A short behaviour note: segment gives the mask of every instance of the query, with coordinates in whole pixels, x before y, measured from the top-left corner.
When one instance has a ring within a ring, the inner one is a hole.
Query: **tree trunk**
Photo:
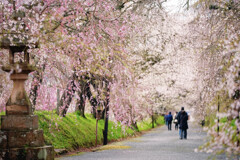
[[[109,83],[107,80],[106,87],[107,89],[105,105],[105,124],[103,134],[104,141],[103,139],[103,145],[107,145],[108,141],[107,136],[108,138],[108,125],[109,113],[109,109],[110,93],[110,88]]]
[[[87,83],[86,88],[86,93],[87,97],[89,100],[89,101],[93,108],[92,109],[92,113],[95,118],[96,118],[96,109],[98,104],[97,99],[93,97],[90,89],[90,83]]]
[[[81,89],[78,92],[79,99],[77,100],[76,107],[76,111],[79,111],[80,112],[80,116],[85,117],[83,118],[87,118],[85,116],[85,105],[87,96],[91,97],[92,95],[90,89],[90,83],[87,81],[89,81],[89,77],[85,75],[86,76],[81,76],[81,78],[79,82],[80,86]]]
[[[85,116],[85,104],[86,100],[85,91],[83,88],[82,92],[78,91],[78,95],[80,99],[79,101],[78,99],[76,106],[76,110],[80,112],[80,116],[85,117],[83,118],[87,118]]]
[[[75,93],[76,89],[75,81],[77,78],[77,76],[75,72],[74,72],[72,77],[68,84],[67,83],[67,87],[63,94],[62,94],[60,102],[60,107],[62,110],[60,114],[61,116],[65,117],[70,104]]]
[[[154,115],[152,113],[152,128],[154,128]]]
[[[61,90],[57,89],[57,103],[56,114],[60,115],[59,114],[60,102],[60,91]]]
[[[107,136],[108,138],[108,126],[109,112],[109,106],[110,105],[106,106],[106,108],[105,112],[106,110],[105,115],[105,123],[103,133],[103,137],[104,141],[103,139],[103,145],[107,145],[108,141]]]
[[[46,65],[44,64],[41,72],[37,71],[36,70],[33,74],[33,79],[31,84],[31,88],[30,92],[29,97],[32,103],[32,110],[34,111],[35,109],[36,101],[38,94],[38,89],[40,88],[40,84],[42,84],[43,77],[43,73],[45,69]]]

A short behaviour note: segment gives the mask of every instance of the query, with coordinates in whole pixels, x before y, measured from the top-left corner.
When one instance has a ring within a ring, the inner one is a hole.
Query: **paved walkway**
[[[188,132],[188,140],[180,140],[178,135],[178,131],[172,130],[173,131],[168,131],[166,126],[161,126],[163,127],[156,128],[140,137],[124,141],[111,144],[103,147],[103,149],[95,152],[89,152],[83,153],[79,155],[65,157],[59,158],[62,160],[204,160],[208,159],[210,155],[205,153],[195,153],[194,149],[204,143],[206,137],[206,133],[202,131],[202,128],[191,123]],[[215,159],[226,159],[224,158],[218,157]]]

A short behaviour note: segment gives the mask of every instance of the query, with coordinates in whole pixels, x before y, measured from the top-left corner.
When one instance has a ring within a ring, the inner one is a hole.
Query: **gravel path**
[[[166,126],[161,126],[163,127],[156,128],[140,137],[120,142],[110,144],[95,152],[90,152],[82,153],[79,155],[64,157],[58,159],[63,160],[204,160],[209,159],[210,155],[205,153],[195,153],[193,150],[204,143],[206,137],[206,133],[202,131],[202,128],[191,123],[189,124],[190,128],[188,131],[188,140],[180,140],[178,135],[178,131],[172,130],[173,131],[168,131]],[[222,159],[226,159],[222,156],[215,157],[218,160]]]

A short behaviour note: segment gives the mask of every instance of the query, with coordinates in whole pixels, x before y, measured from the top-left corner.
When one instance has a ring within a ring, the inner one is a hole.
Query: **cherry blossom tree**
[[[196,3],[198,14],[197,16],[191,25],[194,24],[198,26],[192,27],[194,32],[198,37],[198,43],[196,46],[196,50],[199,54],[201,59],[199,62],[199,69],[200,67],[199,76],[200,78],[198,82],[201,91],[199,95],[200,99],[200,102],[196,109],[197,113],[199,113],[204,117],[210,118],[212,115],[216,122],[209,129],[209,133],[212,137],[212,140],[205,146],[204,150],[210,152],[214,151],[215,152],[223,151],[231,155],[238,155],[240,150],[239,143],[239,100],[239,51],[239,12],[240,10],[238,1],[200,1]]]
[[[129,40],[129,33],[133,33],[136,27],[134,24],[136,17],[133,13],[134,10],[139,10],[140,1],[110,1],[94,0],[79,1],[75,0],[69,1],[61,0],[57,1],[45,0],[23,1],[22,0],[10,1],[5,0],[0,3],[1,7],[1,27],[1,40],[16,45],[19,43],[27,43],[31,54],[32,62],[39,69],[32,74],[27,84],[29,95],[33,104],[38,109],[52,110],[56,105],[56,92],[58,88],[62,94],[60,102],[61,109],[60,114],[64,116],[67,112],[68,108],[76,94],[77,102],[82,107],[86,98],[90,101],[93,106],[100,105],[102,98],[96,98],[89,89],[84,90],[84,84],[88,88],[92,86],[97,93],[97,97],[108,88],[111,94],[111,104],[114,111],[121,110],[122,114],[115,114],[116,117],[124,114],[125,109],[119,108],[130,108],[125,111],[132,115],[139,112],[132,106],[138,106],[138,102],[134,99],[134,95],[130,100],[128,96],[135,93],[133,89],[136,85],[132,65],[132,61],[128,60],[131,53],[126,47]],[[95,84],[107,82],[108,86],[103,89]],[[161,4],[160,0],[153,3],[156,4]],[[150,1],[146,1],[145,5],[151,4]],[[5,85],[4,89],[9,89]],[[35,47],[39,47],[36,49],[31,49]],[[126,99],[121,101],[118,99]]]

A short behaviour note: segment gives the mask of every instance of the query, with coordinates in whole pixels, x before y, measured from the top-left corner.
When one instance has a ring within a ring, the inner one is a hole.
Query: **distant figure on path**
[[[177,111],[174,115],[173,119],[175,126],[175,130],[178,130],[178,122],[177,117],[178,113]]]
[[[165,114],[164,119],[166,127],[168,125],[167,120],[167,116],[169,115]]]
[[[185,112],[184,107],[182,107],[180,112],[178,113],[177,117],[179,128],[179,133],[180,139],[184,139],[183,138],[187,139],[187,134],[188,124],[187,122],[188,118],[188,114]]]
[[[204,127],[205,123],[205,122],[204,118],[201,122],[202,127]]]
[[[180,124],[181,134],[181,138],[179,139],[187,139],[187,134],[188,124],[187,120],[188,122],[188,115],[184,110],[180,111],[182,112],[180,118]]]
[[[171,130],[171,127],[173,118],[171,114],[171,113],[170,111],[168,116],[167,114],[167,120],[168,126],[168,130]]]

